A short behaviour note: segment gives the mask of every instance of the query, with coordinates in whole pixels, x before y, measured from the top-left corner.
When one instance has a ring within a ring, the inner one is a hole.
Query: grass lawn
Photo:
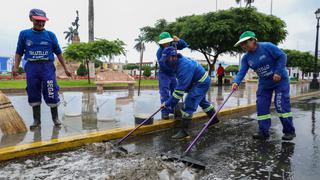
[[[63,88],[64,87],[95,87],[95,84],[93,80],[92,80],[90,85],[87,80],[58,80],[58,85]],[[1,80],[0,83],[0,89],[3,88],[9,88],[22,89],[26,87],[26,81],[24,80]],[[141,83],[142,86],[158,86],[158,80],[142,80]],[[106,87],[116,87],[127,86],[127,84],[121,83],[116,83],[114,84],[110,84],[104,86]],[[138,84],[138,80],[136,84],[137,86]]]

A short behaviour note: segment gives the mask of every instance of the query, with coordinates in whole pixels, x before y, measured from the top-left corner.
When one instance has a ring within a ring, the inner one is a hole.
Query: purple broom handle
[[[230,94],[229,94],[225,100],[217,110],[215,113],[202,129],[198,134],[196,138],[195,138],[184,152],[182,155],[183,158],[191,149],[197,141],[207,128],[212,121],[213,121],[214,117],[216,117],[219,112],[225,104],[235,91],[236,90],[232,90]]]
[[[116,145],[118,145],[128,138],[131,134],[143,125],[152,118],[161,110],[162,110],[162,107],[159,108],[159,109],[148,118],[146,119],[132,130],[125,136],[116,143]]]

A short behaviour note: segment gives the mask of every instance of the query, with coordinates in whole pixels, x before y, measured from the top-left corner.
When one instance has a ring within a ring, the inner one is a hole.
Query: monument
[[[73,25],[69,27],[68,31],[65,31],[64,34],[66,34],[65,39],[69,42],[71,41],[72,44],[77,43],[81,42],[80,41],[78,30],[79,26],[80,26],[79,23],[79,13],[77,9],[76,13],[77,15],[75,21],[71,23]]]

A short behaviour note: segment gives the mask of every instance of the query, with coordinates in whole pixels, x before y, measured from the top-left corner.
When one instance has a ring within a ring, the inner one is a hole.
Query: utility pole
[[[216,13],[218,9],[218,0],[216,0]]]
[[[273,0],[271,0],[271,6],[270,13],[272,16],[273,12]]]
[[[88,18],[89,22],[88,21],[89,37],[89,42],[92,41],[94,41],[94,4],[93,0],[89,0]]]

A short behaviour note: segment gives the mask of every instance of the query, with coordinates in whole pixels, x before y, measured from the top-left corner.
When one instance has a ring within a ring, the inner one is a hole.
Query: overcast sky
[[[177,17],[194,14],[200,14],[216,10],[216,0],[163,0],[159,1],[149,0],[94,0],[95,22],[95,37],[111,40],[118,38],[122,40],[127,44],[126,48],[128,51],[127,58],[129,62],[139,62],[139,55],[133,48],[134,44],[134,40],[139,34],[139,28],[149,25],[153,25],[158,19],[163,18],[170,21],[174,21]],[[49,20],[46,25],[46,29],[53,31],[56,35],[61,46],[66,46],[67,41],[64,38],[63,32],[67,30],[76,15],[75,11],[79,9],[80,19],[79,33],[81,41],[88,41],[88,0],[2,0],[0,22],[0,56],[13,56],[15,52],[16,44],[19,32],[24,29],[30,28],[32,25],[28,18],[29,9],[36,8],[43,9],[47,14]],[[285,48],[296,49],[304,51],[314,51],[316,31],[316,20],[314,12],[320,7],[320,0],[273,0],[273,14],[283,19],[286,23],[289,34],[284,43],[279,46]],[[252,4],[261,12],[270,14],[271,0],[257,0]],[[153,44],[146,44],[145,61],[154,61],[157,46],[154,42]],[[217,0],[218,6],[218,10],[240,6],[233,0]],[[182,53],[191,57],[203,59],[203,55],[183,49]],[[238,62],[237,60],[228,56],[221,56],[222,60]],[[120,59],[123,63],[126,58],[120,56],[115,58],[117,62]]]

